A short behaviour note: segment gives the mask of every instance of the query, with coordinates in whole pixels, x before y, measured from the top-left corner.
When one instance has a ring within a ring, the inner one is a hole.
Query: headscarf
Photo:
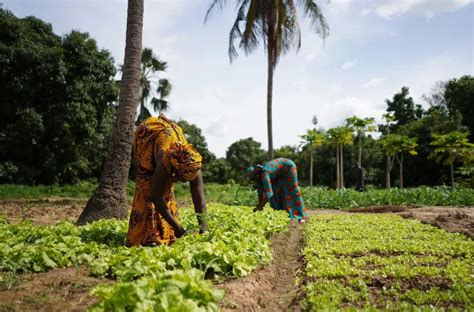
[[[245,177],[252,180],[256,178],[264,169],[265,168],[261,165],[259,164],[255,166],[249,166],[246,170],[244,174]]]
[[[191,181],[195,179],[198,173],[202,166],[202,157],[191,144],[188,144],[179,142],[171,143],[171,144],[168,150],[164,152],[163,157],[163,162],[164,166],[170,175],[179,177],[187,181]]]

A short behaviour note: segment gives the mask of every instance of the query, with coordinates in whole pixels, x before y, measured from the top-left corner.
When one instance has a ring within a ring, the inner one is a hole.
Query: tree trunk
[[[273,65],[271,62],[271,57],[272,53],[269,48],[268,56],[269,60],[268,61],[268,70],[267,93],[267,121],[268,143],[268,156],[270,160],[272,160],[274,156],[273,147],[272,124],[272,101],[273,79]]]
[[[310,179],[309,183],[311,188],[313,185],[313,151],[311,148],[310,153],[310,168],[309,181]]]
[[[362,149],[361,134],[362,133],[358,132],[358,166],[359,168],[363,166],[361,164],[362,156]]]
[[[268,25],[269,23],[268,31],[267,48],[268,66],[267,89],[267,121],[268,143],[268,155],[270,160],[274,158],[273,143],[272,118],[272,103],[273,81],[274,70],[276,66],[276,33],[277,11],[275,1],[270,1],[270,7],[268,11]]]
[[[391,189],[390,174],[391,169],[390,162],[390,156],[387,156],[386,163],[386,187],[387,189]]]
[[[340,148],[340,168],[341,180],[340,178],[341,182],[341,188],[344,188],[344,182],[343,159],[343,145],[341,145]]]
[[[126,39],[124,65],[120,88],[119,104],[117,112],[117,117],[112,135],[111,143],[108,148],[107,157],[97,190],[88,201],[77,222],[79,224],[84,224],[102,218],[126,218],[128,211],[127,207],[126,188],[131,158],[133,139],[134,124],[136,116],[136,104],[139,100],[140,76],[140,69],[142,45],[143,14],[144,10],[144,0],[128,0]]]
[[[450,165],[450,170],[451,186],[453,187],[455,186],[454,175],[454,165],[452,162]]]
[[[400,188],[403,189],[403,154],[401,154],[399,162],[400,178]]]
[[[336,189],[339,189],[340,187],[340,177],[339,164],[340,166],[339,159],[339,147],[337,144],[336,149],[336,173],[337,171],[336,178]]]

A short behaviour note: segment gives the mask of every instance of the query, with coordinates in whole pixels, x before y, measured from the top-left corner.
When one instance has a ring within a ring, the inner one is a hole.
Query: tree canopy
[[[114,103],[117,98],[117,88],[114,78],[116,72],[111,55],[108,51],[98,49],[95,41],[86,33],[74,31],[62,37],[53,33],[51,25],[34,17],[18,18],[8,11],[0,8],[0,74],[2,101],[0,119],[0,182],[37,183],[73,182],[98,176],[104,159],[107,142],[114,119]]]

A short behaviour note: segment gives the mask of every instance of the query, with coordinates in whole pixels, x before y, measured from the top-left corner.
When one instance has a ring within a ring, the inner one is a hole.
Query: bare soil
[[[414,219],[421,221],[423,223],[430,224],[443,229],[449,232],[457,232],[462,233],[473,239],[474,239],[474,207],[417,207],[395,206],[374,206],[348,210],[349,212],[366,213],[393,213],[401,215],[402,217]]]
[[[218,285],[218,287],[225,290],[226,294],[225,298],[221,305],[222,311],[301,311],[300,300],[303,294],[295,278],[304,265],[300,252],[303,245],[303,237],[302,233],[303,225],[293,220],[291,223],[287,232],[275,235],[272,240],[273,260],[270,265],[258,269],[250,275],[244,278],[226,281]]]
[[[98,300],[89,294],[91,288],[99,284],[110,283],[109,280],[93,278],[85,267],[70,267],[72,268],[58,269],[45,273],[30,273],[20,274],[15,277],[15,283],[13,288],[7,289],[6,284],[0,283],[0,311],[84,311]]]

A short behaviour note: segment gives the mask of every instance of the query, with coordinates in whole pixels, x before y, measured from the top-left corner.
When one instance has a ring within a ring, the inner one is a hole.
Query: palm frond
[[[173,86],[172,85],[168,79],[160,79],[158,82],[158,86],[157,91],[160,95],[161,100],[162,99],[168,97],[171,92]]]
[[[151,61],[152,69],[153,67],[154,71],[166,71],[167,67],[168,66],[166,61],[160,61],[157,57],[153,57]]]
[[[320,7],[316,4],[314,0],[299,0],[299,2],[303,7],[304,14],[308,17],[316,33],[320,35],[324,40],[329,34],[329,27],[324,16],[323,15]]]
[[[240,26],[239,23],[245,19],[246,4],[248,4],[248,1],[245,1],[240,7],[235,21],[230,31],[229,36],[229,46],[228,51],[230,62],[232,62],[234,58],[238,56],[238,53],[234,45],[234,41],[238,38],[242,38],[242,33],[239,26]]]
[[[240,46],[245,50],[246,54],[248,54],[256,48],[258,47],[258,43],[259,25],[258,26],[259,15],[261,15],[261,11],[262,1],[258,0],[252,0],[248,8],[248,9],[245,21],[245,28]]]
[[[169,102],[161,98],[160,99],[156,98],[153,98],[151,101],[152,106],[155,111],[159,111],[160,113],[163,111],[167,111],[169,108]]]
[[[205,24],[210,17],[211,17],[214,12],[214,11],[221,10],[226,5],[227,1],[228,0],[213,0],[207,11],[205,17],[204,22]]]
[[[141,63],[144,65],[146,65],[150,63],[153,57],[153,53],[152,49],[148,48],[144,48],[142,51],[141,59]]]

